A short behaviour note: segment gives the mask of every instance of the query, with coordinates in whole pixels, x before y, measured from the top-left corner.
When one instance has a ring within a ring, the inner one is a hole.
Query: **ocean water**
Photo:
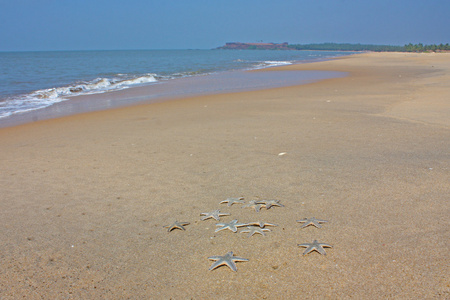
[[[157,86],[175,79],[180,78],[214,75],[230,71],[247,70],[297,63],[328,59],[333,57],[353,54],[348,52],[305,51],[217,50],[128,50],[126,51],[60,51],[38,52],[0,52],[0,119],[30,111],[42,109],[63,101],[67,101],[76,96],[98,94],[144,86]],[[245,78],[241,76],[241,82],[235,84],[246,86]]]

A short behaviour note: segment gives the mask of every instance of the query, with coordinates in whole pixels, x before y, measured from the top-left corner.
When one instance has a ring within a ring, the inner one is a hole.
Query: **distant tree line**
[[[317,50],[340,51],[380,51],[378,52],[385,51],[404,51],[402,46],[378,45],[357,44],[343,43],[323,43],[319,44],[294,44],[287,46],[294,50]]]
[[[404,46],[380,45],[361,44],[339,43],[323,43],[319,44],[294,44],[288,45],[288,48],[294,50],[322,50],[327,51],[363,51],[386,52],[419,52],[442,51],[450,51],[450,46],[448,43],[444,45],[444,44],[423,45],[422,43],[416,44],[408,44]]]
[[[410,43],[404,46],[406,52],[428,52],[433,51],[431,52],[440,51],[450,51],[450,46],[447,42],[445,45],[441,43],[442,44],[436,45],[437,44],[427,45],[423,45],[422,43],[416,44],[412,44]]]

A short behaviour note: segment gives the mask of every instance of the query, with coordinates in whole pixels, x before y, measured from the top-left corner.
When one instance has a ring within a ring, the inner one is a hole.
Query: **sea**
[[[65,101],[69,102],[79,96],[113,93],[119,91],[146,86],[145,95],[140,95],[138,100],[142,102],[146,95],[149,98],[166,97],[181,95],[222,92],[246,89],[250,90],[294,84],[336,76],[340,74],[324,74],[304,72],[287,76],[258,77],[254,75],[244,75],[243,71],[293,64],[325,60],[354,53],[350,52],[326,51],[238,50],[128,50],[118,51],[52,51],[30,52],[0,52],[0,120],[32,111],[42,110]],[[96,101],[95,97],[83,97],[84,101]],[[124,102],[134,103],[132,97],[125,97]],[[96,109],[106,108],[100,102]],[[180,85],[174,85],[175,82],[184,82]]]

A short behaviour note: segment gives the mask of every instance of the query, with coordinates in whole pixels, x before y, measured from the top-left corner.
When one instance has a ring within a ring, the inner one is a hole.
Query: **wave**
[[[260,63],[256,64],[255,68],[259,69],[261,68],[276,67],[274,66],[290,65],[294,63],[290,61],[264,61],[262,62],[258,62]]]
[[[125,74],[117,74],[117,76],[113,78],[97,78],[91,81],[86,82],[82,82],[72,85],[39,90],[34,91],[28,94],[10,97],[0,102],[0,118],[9,116],[13,114],[44,108],[56,103],[68,100],[68,97],[102,93],[110,91],[120,90],[129,88],[133,86],[158,82],[158,76],[155,74],[146,74],[142,76],[135,77],[131,77]]]
[[[146,75],[134,78],[127,79],[117,78],[98,78],[86,83],[82,83],[70,86],[54,88],[39,90],[33,92],[28,95],[42,99],[47,99],[45,98],[54,99],[64,97],[81,95],[85,94],[89,94],[102,93],[108,91],[123,89],[128,88],[135,85],[153,82],[157,82],[156,75],[154,74],[146,74]],[[125,74],[120,76],[126,76]]]

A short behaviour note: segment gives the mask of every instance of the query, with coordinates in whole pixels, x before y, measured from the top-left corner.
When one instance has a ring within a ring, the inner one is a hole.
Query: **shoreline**
[[[25,122],[92,110],[107,109],[112,106],[122,106],[128,102],[137,103],[149,98],[165,97],[169,98],[228,92],[248,89],[253,90],[263,88],[263,82],[258,84],[257,77],[252,79],[245,70],[259,69],[282,64],[309,62],[345,54],[340,52],[328,53],[310,52],[303,54],[281,54],[275,51],[265,53],[252,51],[247,52],[219,53],[215,51],[161,50],[135,51],[132,59],[126,56],[134,52],[120,51],[106,54],[93,51],[57,52],[53,55],[46,52],[36,56],[24,57],[19,54],[10,57],[2,56],[6,69],[11,68],[11,74],[3,84],[0,102],[0,124],[22,117]],[[19,63],[32,59],[29,63],[34,64],[39,77],[27,76],[14,71],[26,67]],[[287,85],[278,76],[264,80],[270,83],[268,87]],[[294,76],[283,78],[293,86],[302,82],[293,80]],[[106,62],[117,59],[117,64],[113,68]],[[81,70],[77,64],[80,59],[86,64]],[[166,63],[171,59],[176,59],[176,65]],[[83,102],[96,102],[92,104],[79,105]],[[75,100],[78,105],[68,104]],[[116,73],[114,69],[120,69],[121,73]],[[244,82],[237,82],[239,77]],[[279,84],[272,83],[279,79]],[[147,71],[153,69],[153,74]],[[165,88],[159,85],[170,86]],[[16,59],[18,64],[14,67]]]
[[[79,114],[142,104],[148,104],[198,96],[250,91],[307,84],[315,81],[345,76],[344,73],[323,70],[293,71],[288,72],[281,70],[276,71],[277,65],[261,68],[218,72],[165,80],[152,84],[131,87],[121,90],[82,95],[68,96],[66,100],[55,103],[45,107],[24,112],[16,113],[9,116],[0,118],[0,128],[10,127],[33,122]],[[307,61],[300,61],[294,64],[312,63],[327,60],[322,58],[317,60]],[[267,70],[272,70],[272,73],[262,73],[258,71]]]
[[[293,299],[301,295],[310,298],[448,298],[450,294],[450,257],[444,253],[449,246],[448,231],[450,224],[448,217],[450,126],[449,120],[450,78],[450,54],[364,53],[316,63],[275,67],[279,70],[321,70],[347,72],[349,76],[323,80],[309,84],[252,91],[189,97],[151,104],[143,104],[80,114],[0,129],[2,161],[0,211],[0,298],[11,299],[26,296],[30,298],[216,298]],[[266,222],[278,224],[263,236],[221,231],[215,233],[216,221],[200,221],[200,213],[216,210],[232,215],[221,217],[221,221]],[[219,202],[229,197],[244,197],[246,203],[251,200],[276,199],[285,206],[256,211],[236,205],[229,207]],[[237,263],[237,273],[224,266],[211,271],[209,256],[223,255],[229,251],[250,261]],[[322,255],[315,252],[303,256],[304,249],[296,245],[316,240],[333,245]],[[310,226],[302,229],[297,220],[311,217],[328,221],[321,229]],[[185,229],[169,232],[163,227],[176,221],[191,223]]]
[[[270,70],[275,67],[251,70],[227,71],[199,76],[188,77],[159,82],[155,84],[133,87],[121,90],[89,95],[72,96],[68,99],[51,105],[47,107],[11,115],[0,119],[0,128],[9,127],[44,120],[80,114],[143,104],[149,104],[199,96],[240,92],[300,85],[331,78],[345,76],[345,73],[326,71],[284,71]],[[251,72],[269,69],[272,73]]]

